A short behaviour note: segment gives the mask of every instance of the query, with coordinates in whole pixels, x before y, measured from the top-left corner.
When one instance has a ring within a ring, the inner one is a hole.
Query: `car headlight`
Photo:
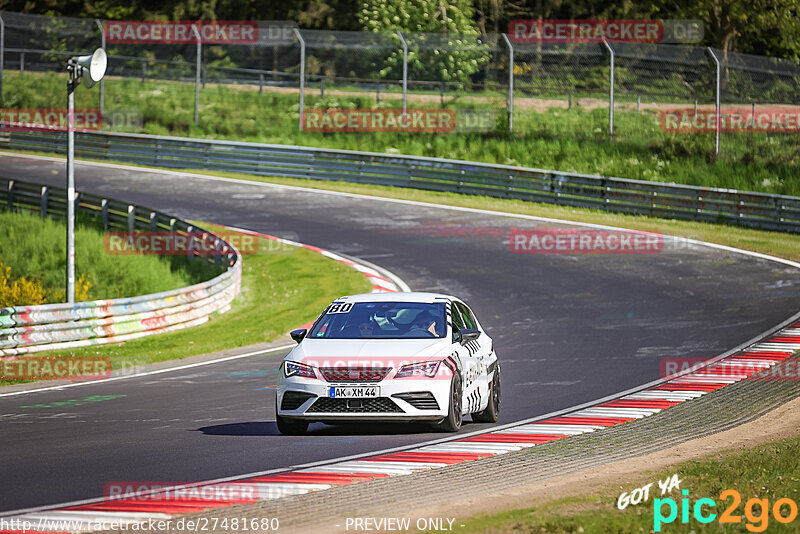
[[[298,376],[309,378],[316,378],[316,374],[313,367],[302,363],[289,361],[284,361],[284,371],[285,377]]]
[[[401,378],[411,376],[424,376],[430,378],[435,377],[441,362],[439,361],[432,361],[428,362],[423,362],[405,365],[400,368],[394,378]]]

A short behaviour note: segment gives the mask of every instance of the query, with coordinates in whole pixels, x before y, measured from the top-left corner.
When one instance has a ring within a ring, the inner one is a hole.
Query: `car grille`
[[[281,410],[296,410],[305,402],[310,398],[315,397],[313,394],[305,392],[288,391],[283,394],[281,405]]]
[[[407,402],[416,408],[422,410],[438,410],[439,406],[433,394],[429,392],[413,392],[411,393],[394,394],[393,397],[401,399]]]
[[[362,366],[358,367],[320,367],[319,369],[324,379],[330,382],[350,382],[357,381],[376,382],[382,380],[390,371],[392,367],[381,367]]]
[[[331,398],[319,398],[305,413],[403,413],[403,410],[394,402],[388,398],[347,399]]]

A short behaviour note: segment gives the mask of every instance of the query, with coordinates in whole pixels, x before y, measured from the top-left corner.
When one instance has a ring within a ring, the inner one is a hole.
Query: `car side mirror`
[[[478,339],[482,333],[480,331],[473,329],[463,328],[458,331],[461,339],[461,343],[466,343],[466,342]]]
[[[290,332],[290,334],[291,338],[299,344],[304,338],[305,337],[307,333],[307,329],[298,329]]]

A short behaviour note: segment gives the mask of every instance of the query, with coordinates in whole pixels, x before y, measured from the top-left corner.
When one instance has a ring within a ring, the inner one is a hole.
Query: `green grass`
[[[242,290],[227,313],[213,315],[206,324],[184,330],[151,336],[122,343],[67,350],[47,351],[47,356],[102,356],[111,358],[113,369],[125,369],[133,366],[181,358],[275,340],[292,329],[313,320],[334,298],[347,294],[370,292],[371,286],[363,275],[346,265],[327,258],[317,253],[260,238],[257,254],[243,256]],[[0,386],[12,383],[0,381]]]
[[[186,286],[211,278],[217,269],[188,268],[184,258],[164,258],[140,255],[112,255],[104,252],[103,232],[88,224],[77,224],[75,237],[76,249],[76,280],[85,274],[92,285],[88,292],[91,300],[127,297],[164,291]],[[63,222],[45,219],[34,213],[0,211],[0,261],[11,268],[11,281],[23,276],[40,284],[45,290],[48,303],[65,302],[65,256],[66,226]],[[31,304],[24,302],[14,303],[20,305]]]
[[[673,498],[679,506],[677,519],[671,524],[662,526],[661,532],[669,533],[704,532],[749,532],[748,523],[755,529],[766,524],[766,532],[797,532],[800,528],[800,517],[786,525],[779,524],[771,514],[763,524],[758,507],[753,508],[755,516],[751,522],[744,514],[749,499],[769,499],[770,514],[776,500],[787,497],[800,506],[800,474],[797,469],[797,459],[800,454],[800,436],[795,436],[741,452],[725,451],[705,456],[699,460],[683,462],[669,468],[643,475],[620,490],[618,481],[595,495],[566,498],[544,503],[536,506],[493,515],[486,515],[463,521],[464,527],[457,530],[465,534],[489,532],[495,533],[514,532],[549,533],[603,532],[626,533],[652,532],[654,528],[654,498],[662,498],[656,480],[666,479],[677,472],[681,481],[681,489],[689,490],[688,500],[691,507],[688,524],[682,524],[680,510],[682,496],[677,489],[662,497]],[[620,512],[615,505],[622,491],[629,492],[649,482],[654,482],[648,502],[629,506]],[[732,497],[720,498],[721,493],[728,489],[739,491],[741,502],[733,514],[741,516],[741,524],[719,524],[719,515],[733,503]],[[710,511],[717,514],[717,519],[705,526],[699,522],[690,513],[699,498],[710,498],[716,502],[716,509],[704,505],[703,513]],[[788,517],[789,509],[784,505],[782,513]],[[663,512],[665,516],[669,513],[668,505],[664,505]]]
[[[668,134],[660,131],[656,112],[616,111],[614,140],[608,139],[608,109],[553,108],[540,113],[528,109],[537,99],[521,96],[516,100],[515,133],[510,136],[503,127],[505,103],[502,95],[486,97],[482,102],[467,94],[446,95],[447,106],[455,109],[483,107],[499,110],[498,129],[489,133],[430,134],[370,133],[328,133],[298,132],[298,94],[266,90],[260,95],[254,87],[209,85],[201,90],[200,123],[193,124],[194,84],[110,78],[106,80],[106,109],[139,109],[144,119],[142,133],[267,142],[272,143],[436,156],[639,179],[796,195],[800,195],[800,182],[797,178],[800,161],[800,145],[795,134],[723,134],[721,157],[713,159],[714,134]],[[4,108],[63,107],[64,77],[56,74],[27,73],[23,76],[9,70],[4,76]],[[305,108],[326,107],[368,108],[375,106],[375,93],[319,95],[318,90],[307,90]],[[77,107],[98,107],[99,91],[76,90]],[[423,93],[409,95],[409,107],[440,106],[435,93],[422,103]],[[384,94],[379,107],[401,107],[398,93]]]

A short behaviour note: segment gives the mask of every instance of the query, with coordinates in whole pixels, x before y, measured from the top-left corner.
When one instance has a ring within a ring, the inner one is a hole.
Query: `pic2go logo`
[[[680,510],[682,524],[688,524],[690,519],[690,511],[696,521],[703,524],[711,523],[717,519],[717,514],[710,510],[718,505],[713,499],[707,498],[698,499],[692,507],[689,502],[689,491],[685,489],[681,491],[683,496],[680,506],[673,498],[655,498],[653,502],[654,512],[653,532],[661,532],[662,525],[675,523]],[[770,509],[770,500],[766,498],[751,498],[744,505],[745,527],[749,532],[763,532],[768,528],[770,512],[775,520],[783,524],[788,524],[795,520],[798,514],[797,504],[792,499],[786,498],[777,499]],[[742,516],[736,512],[743,499],[737,490],[727,489],[720,494],[720,499],[725,501],[733,499],[719,516],[719,524],[742,524]]]

